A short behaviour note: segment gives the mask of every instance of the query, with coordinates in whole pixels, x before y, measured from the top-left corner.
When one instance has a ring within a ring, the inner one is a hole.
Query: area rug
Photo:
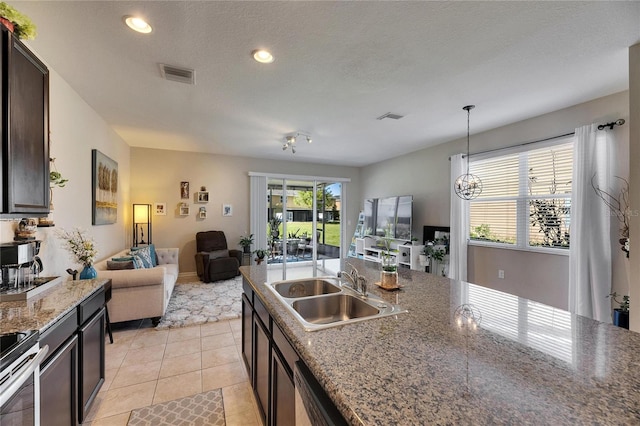
[[[161,329],[182,327],[237,318],[241,317],[242,276],[231,279],[209,283],[196,282],[176,284],[165,314],[156,329]]]
[[[155,426],[159,425],[184,426],[203,426],[207,425],[221,426],[225,426],[225,414],[222,393],[221,389],[214,389],[200,394],[146,407],[133,410],[129,418],[128,426]]]

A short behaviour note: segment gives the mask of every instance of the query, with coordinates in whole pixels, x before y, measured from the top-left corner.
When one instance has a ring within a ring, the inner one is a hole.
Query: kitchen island
[[[639,424],[640,417],[640,334],[572,314],[562,310],[476,285],[409,270],[399,270],[401,290],[388,293],[373,284],[380,279],[379,265],[368,261],[348,259],[369,282],[369,291],[391,303],[397,304],[409,311],[395,316],[369,320],[308,333],[265,285],[267,278],[266,266],[241,266],[241,272],[273,319],[348,423],[354,425],[449,424]],[[462,304],[472,304],[481,317],[478,329],[459,327],[454,313]]]

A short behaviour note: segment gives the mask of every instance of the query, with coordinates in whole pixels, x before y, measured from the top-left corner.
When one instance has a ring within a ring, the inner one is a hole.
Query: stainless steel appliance
[[[24,284],[25,278],[28,280],[31,274],[26,274],[25,271],[33,265],[34,257],[39,249],[39,242],[33,241],[27,241],[23,242],[17,242],[0,244],[0,265],[2,273],[2,287],[6,288],[10,287],[14,288]]]
[[[40,349],[38,341],[39,335],[38,331],[30,331],[26,332],[10,333],[0,335],[0,425],[5,426],[33,426],[40,425],[40,365],[49,350],[47,345]]]

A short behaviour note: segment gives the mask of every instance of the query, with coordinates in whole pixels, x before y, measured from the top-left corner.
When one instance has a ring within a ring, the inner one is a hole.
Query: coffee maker
[[[41,268],[41,263],[37,255],[40,247],[40,241],[31,240],[33,241],[19,241],[0,244],[0,267],[1,275],[0,288],[5,289],[31,285],[32,271],[38,273]]]

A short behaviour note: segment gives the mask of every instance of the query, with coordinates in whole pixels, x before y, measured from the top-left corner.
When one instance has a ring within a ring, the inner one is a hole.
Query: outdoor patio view
[[[270,253],[267,260],[269,264],[277,263],[310,261],[314,259],[322,259],[339,258],[340,253],[341,183],[327,183],[308,181],[297,181],[278,179],[268,179],[268,216],[267,238]],[[316,196],[314,210],[314,186]]]

